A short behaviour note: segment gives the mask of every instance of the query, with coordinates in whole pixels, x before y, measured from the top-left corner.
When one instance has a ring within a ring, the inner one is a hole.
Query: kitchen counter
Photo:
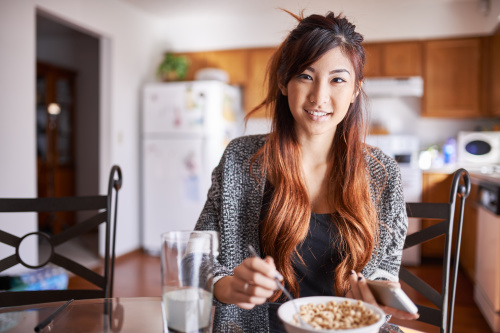
[[[471,177],[471,182],[477,184],[481,182],[487,182],[495,184],[500,186],[500,172],[492,172],[492,168],[488,167],[473,165],[467,165],[451,164],[440,167],[423,170],[423,174],[451,174],[460,168],[466,169],[469,173]]]
[[[493,183],[491,184],[499,185],[500,187],[500,174],[485,174],[473,172],[470,173],[471,178],[471,182],[478,184],[484,182]]]

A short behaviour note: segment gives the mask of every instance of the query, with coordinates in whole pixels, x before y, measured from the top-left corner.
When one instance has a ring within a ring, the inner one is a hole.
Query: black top
[[[334,278],[335,270],[341,260],[339,245],[339,236],[337,227],[333,220],[340,217],[336,214],[319,214],[311,213],[309,230],[305,239],[298,247],[297,251],[303,259],[303,263],[298,257],[294,257],[292,263],[299,286],[300,290],[300,297],[325,295],[334,296]],[[267,213],[269,204],[273,193],[273,186],[267,182],[261,212],[261,222]],[[285,295],[278,302],[286,301]]]
[[[335,296],[334,287],[334,282],[335,270],[340,262],[340,258],[338,246],[338,230],[333,220],[336,214],[319,214],[311,213],[310,225],[308,233],[302,244],[298,245],[298,251],[304,262],[303,264],[298,258],[294,258],[292,264],[299,284],[301,297],[322,295]]]

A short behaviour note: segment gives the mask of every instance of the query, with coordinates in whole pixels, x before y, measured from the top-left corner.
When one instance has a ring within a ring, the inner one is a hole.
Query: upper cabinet
[[[365,44],[364,47],[366,55],[366,61],[364,71],[364,77],[378,77],[382,75],[381,67],[382,57],[381,44]]]
[[[422,107],[422,116],[456,118],[477,117],[484,116],[482,105],[482,93],[483,77],[482,58],[483,38],[465,38],[462,39],[424,41],[424,93]]]
[[[489,99],[491,114],[496,116],[500,116],[500,26],[496,31],[494,35],[490,39],[490,60],[491,70],[486,72],[490,73],[490,97]]]
[[[257,106],[265,98],[265,77],[268,63],[276,48],[256,48],[254,49],[245,49],[182,53],[177,54],[186,56],[189,60],[189,68],[186,76],[186,80],[194,80],[196,72],[203,68],[218,68],[227,72],[229,76],[230,84],[241,86],[243,89],[243,107],[246,113]],[[266,117],[266,112],[262,108],[252,116],[255,117]]]
[[[194,52],[188,53],[179,53],[179,55],[187,56],[189,63],[188,72],[186,76],[186,80],[193,80],[197,71],[204,68],[218,68],[227,72],[229,76],[231,84],[238,85],[244,85],[247,79],[246,74],[247,74],[246,70],[248,61],[248,53],[244,50],[225,50],[221,51]]]
[[[247,81],[245,86],[243,106],[246,112],[250,111],[263,101],[265,97],[267,82],[265,82],[265,78],[270,60],[276,49],[274,48],[260,48],[258,49],[251,49],[248,53],[248,70]],[[252,116],[259,117],[266,117],[266,109],[261,109]]]
[[[365,77],[397,77],[422,76],[422,43],[415,40],[415,42],[372,43],[364,44],[367,58],[365,69]]]
[[[367,56],[364,77],[399,77],[422,76],[424,81],[424,95],[422,99],[422,107],[421,116],[426,117],[459,118],[468,118],[494,116],[500,116],[500,28],[493,36],[485,37],[419,41],[372,43],[364,44]],[[247,113],[262,102],[265,96],[265,76],[269,60],[277,48],[245,49],[186,53],[191,63],[186,80],[192,80],[196,71],[202,68],[211,67],[219,68],[228,72],[231,84],[240,85],[243,89],[243,108]],[[266,117],[265,109],[254,114],[255,117]]]

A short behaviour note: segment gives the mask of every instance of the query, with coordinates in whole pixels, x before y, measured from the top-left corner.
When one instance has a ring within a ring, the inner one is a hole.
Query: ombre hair
[[[302,13],[298,16],[288,12],[298,20],[298,25],[289,34],[271,58],[266,77],[268,90],[265,99],[247,115],[247,120],[253,112],[265,107],[272,118],[271,130],[265,145],[252,157],[252,163],[259,160],[263,174],[267,174],[267,179],[272,185],[274,189],[267,214],[261,222],[260,244],[264,253],[273,257],[277,268],[283,275],[287,284],[295,296],[300,296],[299,286],[292,266],[292,259],[295,254],[301,261],[297,248],[307,235],[311,216],[311,207],[300,163],[301,154],[294,125],[294,119],[289,108],[287,96],[283,95],[279,87],[285,87],[292,78],[299,74],[330,50],[338,47],[346,57],[350,59],[355,71],[355,89],[359,92],[354,102],[350,105],[346,116],[337,126],[329,158],[333,166],[328,177],[328,198],[335,217],[332,221],[338,226],[340,242],[337,246],[342,256],[340,264],[336,268],[334,282],[336,295],[343,296],[349,289],[349,274],[351,270],[358,272],[364,268],[378,242],[378,220],[375,206],[370,194],[369,179],[364,151],[365,147],[366,126],[363,103],[365,96],[361,85],[365,60],[365,53],[362,45],[363,37],[355,31],[355,26],[344,17],[330,12],[324,16],[312,15],[304,18]],[[269,301],[275,301],[282,294],[278,291]]]

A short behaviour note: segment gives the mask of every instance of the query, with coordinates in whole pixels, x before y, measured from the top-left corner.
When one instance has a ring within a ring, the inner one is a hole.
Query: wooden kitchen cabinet
[[[382,76],[381,64],[382,62],[381,56],[382,58],[381,44],[365,44],[364,46],[366,57],[366,61],[364,71],[364,77],[378,77]]]
[[[244,85],[246,81],[248,57],[248,52],[245,50],[225,50],[221,51],[194,52],[188,53],[176,53],[176,55],[182,55],[187,57],[189,62],[188,72],[185,79],[188,80],[194,80],[197,71],[203,68],[218,68],[227,72],[230,80],[230,84],[239,85]]]
[[[481,62],[483,57],[482,52],[483,38],[466,38],[462,39],[424,41],[424,93],[422,105],[422,116],[455,118],[478,117],[483,116],[482,99],[483,78]]]
[[[461,243],[460,256],[459,260],[461,266],[472,281],[474,281],[475,258],[477,223],[477,207],[476,203],[477,185],[472,183],[471,192],[465,203]],[[450,190],[453,177],[453,174],[430,173],[423,173],[422,202],[449,202]],[[444,236],[438,237],[421,245],[421,255],[425,258],[442,258],[444,247]],[[422,229],[440,221],[430,220],[422,220]],[[458,216],[460,204],[457,197],[455,216]],[[453,242],[452,249],[455,249],[455,242]],[[454,232],[458,231],[455,224]]]
[[[464,118],[483,117],[490,115],[500,115],[500,30],[492,37],[463,38],[457,39],[377,43],[368,43],[364,45],[367,57],[365,69],[365,77],[397,77],[422,76],[424,80],[424,95],[422,101],[422,117]],[[256,48],[232,50],[183,53],[191,60],[186,80],[193,80],[196,71],[202,68],[213,67],[222,69],[228,72],[231,84],[240,85],[243,89],[243,103],[245,111],[249,111],[264,99],[264,78],[268,62],[276,48]],[[262,118],[267,113],[263,110],[254,115]],[[486,59],[491,65],[492,72],[486,64]],[[493,110],[487,113],[486,108]]]
[[[496,116],[500,116],[500,26],[496,31],[494,35],[490,37],[490,61],[491,71],[487,71],[491,74],[489,84],[490,88],[489,109],[492,115]]]
[[[424,173],[422,179],[423,182],[422,187],[422,202],[448,202],[449,200],[450,189],[452,180],[452,175],[448,174],[434,173]],[[442,258],[445,241],[443,236],[441,236],[432,240],[422,244],[421,249],[421,253],[422,257],[433,258]],[[423,229],[439,222],[435,220],[424,220],[421,223]]]
[[[248,70],[247,81],[245,85],[244,98],[244,108],[247,113],[264,100],[266,91],[267,83],[265,79],[268,64],[272,56],[276,50],[275,48],[264,48],[260,49],[253,49],[248,51]],[[255,117],[266,117],[266,110],[262,109],[254,114]]]
[[[475,280],[475,265],[477,227],[477,201],[478,185],[473,183],[471,185],[471,191],[467,199],[465,204],[461,246],[460,257],[460,263],[466,274],[473,283]]]
[[[365,69],[365,77],[397,77],[422,76],[422,43],[415,40],[415,42],[370,43],[364,45],[367,59]]]
[[[247,113],[256,106],[263,100],[265,92],[264,83],[268,62],[276,48],[256,48],[254,49],[246,49],[215,51],[184,53],[178,53],[176,54],[186,56],[189,60],[189,66],[186,80],[194,80],[196,72],[203,68],[218,68],[227,72],[229,76],[229,84],[238,85],[243,88],[243,108]],[[266,117],[265,110],[259,110],[253,117]]]

